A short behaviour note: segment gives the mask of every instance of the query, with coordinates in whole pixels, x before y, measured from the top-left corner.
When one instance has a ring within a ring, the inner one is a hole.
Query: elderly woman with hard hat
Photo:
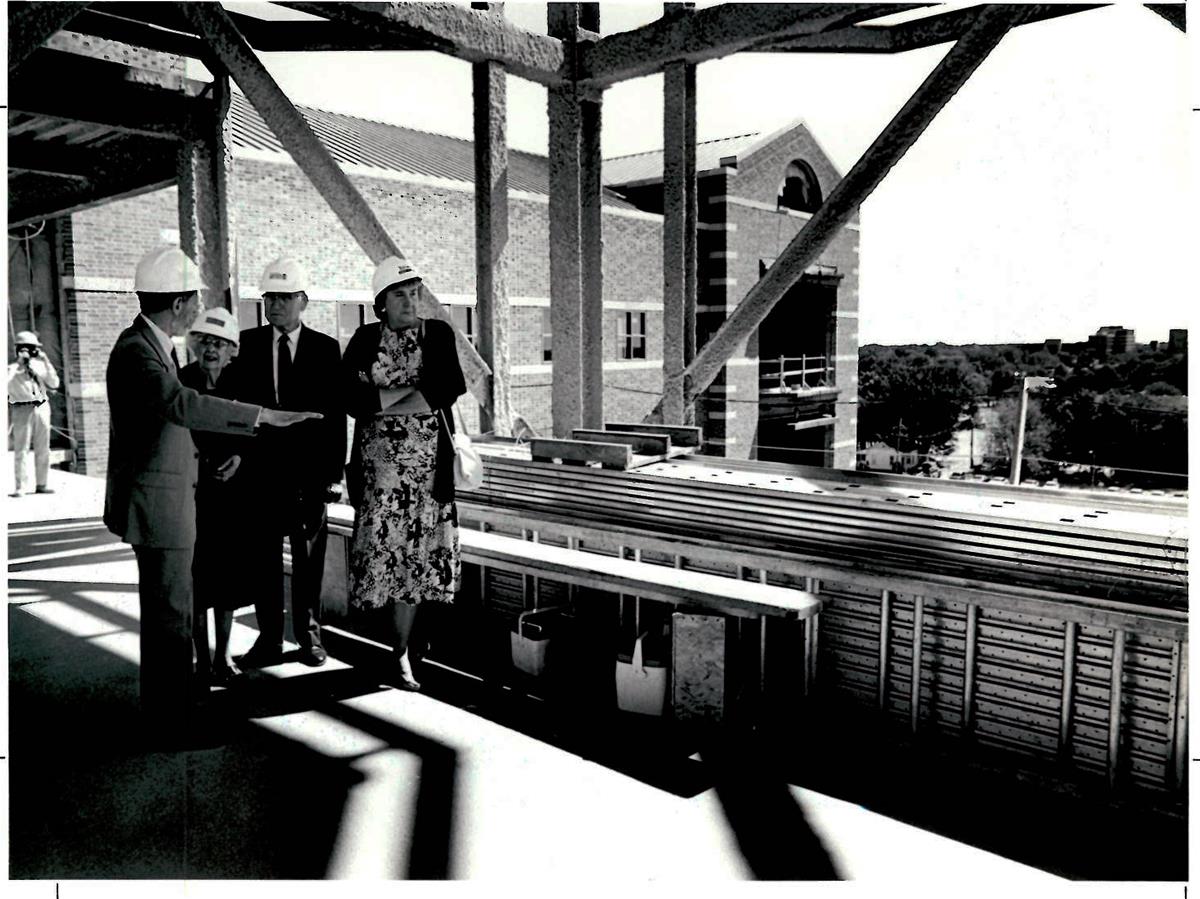
[[[197,660],[197,676],[202,684],[228,685],[241,673],[233,661],[230,647],[233,613],[241,606],[240,591],[230,588],[233,572],[239,567],[231,556],[239,544],[235,529],[241,520],[236,489],[229,483],[240,466],[239,445],[247,439],[194,430],[193,439],[200,453],[200,474],[196,489],[196,539],[193,558],[193,637]],[[233,314],[224,308],[201,310],[190,330],[189,341],[195,360],[181,369],[179,378],[183,384],[203,394],[218,393],[217,385],[222,372],[236,354],[239,341],[239,328]],[[215,651],[210,659],[207,621],[209,608],[214,609]]]
[[[377,322],[359,327],[342,356],[348,412],[357,420],[347,487],[357,511],[350,563],[350,605],[355,611],[389,610],[398,685],[407,690],[419,690],[407,651],[417,610],[423,602],[452,602],[459,583],[460,562],[454,487],[453,404],[467,390],[457,355],[453,327],[437,318],[422,319],[416,310],[422,284],[420,274],[406,261],[392,256],[379,264],[371,281]]]

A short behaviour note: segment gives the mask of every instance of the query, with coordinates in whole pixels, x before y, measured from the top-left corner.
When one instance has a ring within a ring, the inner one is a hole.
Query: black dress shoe
[[[299,652],[299,660],[306,665],[313,667],[319,667],[325,664],[328,657],[327,653],[321,645],[315,645],[307,648],[302,648]]]
[[[283,658],[282,647],[269,647],[259,643],[255,643],[248,652],[241,657],[240,661],[241,667],[265,667],[282,663]]]

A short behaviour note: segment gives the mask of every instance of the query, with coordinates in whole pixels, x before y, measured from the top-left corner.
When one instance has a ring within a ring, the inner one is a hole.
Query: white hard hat
[[[202,334],[213,335],[232,342],[236,347],[239,343],[239,327],[233,314],[229,311],[220,307],[203,310],[190,329],[190,334]]]
[[[423,278],[409,262],[396,256],[391,256],[379,263],[372,277],[372,297],[378,297],[380,293],[393,286],[415,280],[419,282]]]
[[[200,290],[205,286],[201,279],[200,272],[194,261],[190,258],[177,246],[165,245],[148,252],[138,263],[135,271],[134,292],[160,293],[186,293]]]
[[[35,332],[29,331],[22,331],[16,333],[14,337],[14,344],[18,346],[32,346],[41,347],[42,345],[38,336]]]
[[[309,285],[307,269],[297,260],[290,257],[280,257],[269,264],[264,271],[261,279],[260,292],[264,294],[271,293],[293,293],[307,290]]]

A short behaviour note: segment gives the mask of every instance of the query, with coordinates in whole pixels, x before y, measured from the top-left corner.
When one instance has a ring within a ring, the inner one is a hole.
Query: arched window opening
[[[809,213],[815,212],[821,204],[822,196],[818,181],[811,167],[805,162],[798,160],[788,163],[784,181],[777,198],[777,208]]]

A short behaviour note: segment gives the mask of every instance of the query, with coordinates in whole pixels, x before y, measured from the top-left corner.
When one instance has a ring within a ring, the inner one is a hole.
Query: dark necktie
[[[289,392],[292,368],[292,360],[290,351],[288,335],[285,333],[280,335],[278,343],[277,399],[280,407],[286,408],[289,397]]]
[[[176,348],[172,345],[171,353],[171,357],[176,375],[179,375],[181,367],[177,353]]]

